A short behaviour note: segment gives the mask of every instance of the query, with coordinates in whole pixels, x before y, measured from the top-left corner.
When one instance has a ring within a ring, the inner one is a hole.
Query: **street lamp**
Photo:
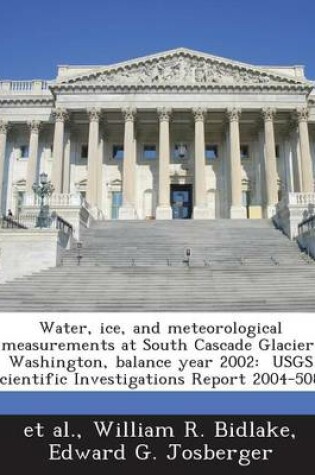
[[[51,221],[49,214],[49,206],[45,204],[45,196],[51,196],[54,191],[54,188],[50,181],[48,181],[48,175],[44,172],[39,175],[40,180],[40,184],[34,183],[32,187],[33,192],[40,198],[40,210],[37,218],[36,227],[42,228],[46,228],[50,227]]]

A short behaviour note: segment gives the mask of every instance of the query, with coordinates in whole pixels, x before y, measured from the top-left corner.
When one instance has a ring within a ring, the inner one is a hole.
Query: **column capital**
[[[100,118],[101,120],[102,110],[94,107],[92,108],[87,109],[87,113],[89,117],[89,121],[92,122],[99,122]]]
[[[192,110],[194,117],[195,122],[200,121],[204,122],[207,113],[207,109],[205,108],[200,107],[196,108],[193,108]]]
[[[261,112],[262,114],[262,116],[265,122],[268,121],[273,121],[274,117],[276,113],[276,109],[275,108],[267,107],[265,108],[263,108]]]
[[[162,107],[161,108],[157,108],[157,111],[159,118],[160,121],[170,121],[172,112],[172,108]]]
[[[0,121],[0,134],[4,134],[6,135],[8,131],[9,127],[9,123],[7,121],[1,120]]]
[[[137,109],[133,107],[127,107],[122,109],[122,113],[124,117],[125,122],[130,121],[134,122],[136,117]]]
[[[308,107],[299,107],[295,109],[294,116],[298,123],[299,122],[307,122],[309,117],[309,111]]]
[[[228,108],[226,111],[226,115],[229,122],[238,121],[239,121],[241,114],[241,109],[239,108],[233,107],[235,108]]]
[[[38,134],[42,126],[42,122],[40,121],[33,120],[28,122],[27,123],[27,124],[32,134]]]
[[[67,110],[62,108],[55,108],[52,113],[55,120],[55,122],[64,122],[69,119],[69,115]]]

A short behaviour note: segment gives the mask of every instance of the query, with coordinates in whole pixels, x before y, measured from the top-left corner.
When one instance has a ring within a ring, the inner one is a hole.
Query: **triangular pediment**
[[[53,88],[60,92],[72,90],[79,92],[80,90],[125,91],[169,91],[180,92],[194,90],[209,91],[214,90],[259,90],[276,88],[285,90],[292,89],[312,90],[313,84],[303,79],[279,74],[262,67],[254,66],[203,53],[198,52],[183,48],[174,50],[148,56],[109,66],[90,69],[84,73],[58,81]]]

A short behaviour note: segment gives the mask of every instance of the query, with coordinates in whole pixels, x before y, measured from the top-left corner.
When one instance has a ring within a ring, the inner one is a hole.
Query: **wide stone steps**
[[[290,241],[272,226],[269,221],[239,221],[221,220],[210,222],[178,221],[166,222],[115,222],[97,223],[82,234],[82,258],[78,261],[76,248],[64,253],[61,266],[22,278],[0,286],[0,302],[2,311],[207,311],[315,311],[315,294],[312,289],[315,279],[315,265],[302,254],[295,243]],[[187,246],[192,252],[189,266],[183,262]]]

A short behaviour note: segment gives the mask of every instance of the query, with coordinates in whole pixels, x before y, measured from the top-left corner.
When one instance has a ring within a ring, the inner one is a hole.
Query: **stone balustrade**
[[[274,216],[274,220],[279,228],[281,228],[286,235],[291,239],[297,238],[298,232],[298,227],[301,222],[314,213],[315,199],[315,193],[290,192],[285,194],[281,201],[276,205],[276,215]]]
[[[50,81],[36,80],[32,80],[28,81],[24,80],[22,81],[0,81],[0,94],[31,94],[35,95],[42,94],[50,94],[49,86],[53,83]]]
[[[85,200],[82,199],[79,193],[68,193],[70,194],[62,193],[53,193],[47,200],[47,204],[51,207],[60,207],[75,206],[79,206],[83,205],[84,207]],[[39,206],[39,198],[33,194],[30,194],[25,196],[25,206]]]
[[[311,203],[315,204],[315,193],[304,193],[298,192],[294,193],[290,192],[292,193],[288,193],[288,204],[293,205],[307,205]]]

